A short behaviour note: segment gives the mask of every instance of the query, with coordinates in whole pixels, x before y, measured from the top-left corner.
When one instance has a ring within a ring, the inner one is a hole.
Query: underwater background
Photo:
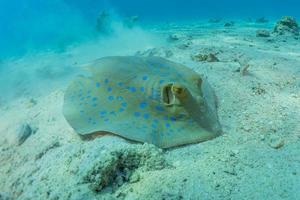
[[[300,200],[300,17],[300,0],[49,0],[0,0],[0,200],[26,200],[30,199],[73,200],[89,199],[110,200],[196,200],[200,199],[223,200],[257,199],[262,200]],[[186,112],[186,116],[199,119],[199,126],[192,126],[193,121],[180,115],[167,115],[161,104],[173,112]],[[90,134],[89,130],[98,131],[107,125],[113,134]],[[213,132],[218,133],[204,142],[202,127],[209,128],[208,137]],[[165,144],[156,143],[163,134]],[[188,96],[189,100],[180,105],[176,104]],[[178,121],[188,128],[175,127]],[[111,63],[98,68],[102,61]],[[98,126],[90,130],[92,124]],[[74,100],[81,100],[77,105]],[[152,99],[156,100],[152,107]]]
[[[159,23],[190,20],[194,21],[213,18],[232,19],[243,19],[265,17],[269,19],[276,19],[284,15],[290,15],[295,17],[299,17],[299,1],[295,0],[268,0],[264,1],[256,0],[218,0],[214,1],[204,0],[191,0],[187,1],[179,0],[169,1],[147,0],[142,1],[136,0],[130,0],[126,1],[120,0],[88,0],[84,1],[76,0],[26,0],[22,1],[14,0],[2,0],[0,3],[0,58],[12,56],[21,55],[29,51],[40,49],[51,48],[63,49],[67,45],[85,40],[95,36],[95,28],[96,18],[102,10],[109,10],[114,12],[114,14],[120,18],[134,15],[139,16],[140,25],[146,25],[150,23]]]

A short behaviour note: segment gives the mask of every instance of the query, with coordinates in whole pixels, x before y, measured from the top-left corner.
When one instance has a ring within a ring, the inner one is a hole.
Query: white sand
[[[192,25],[179,25],[162,28],[158,27],[149,31],[149,40],[144,39],[142,43],[131,48],[129,39],[124,47],[121,39],[119,51],[115,51],[103,53],[103,46],[90,43],[70,48],[65,52],[51,52],[35,54],[23,58],[6,61],[1,64],[11,69],[1,72],[1,84],[8,83],[2,93],[12,98],[0,98],[0,198],[6,195],[14,199],[172,199],[299,199],[300,191],[300,41],[290,37],[285,39],[273,36],[269,38],[255,38],[255,31],[259,28],[268,28],[272,25],[243,24],[227,29],[221,26],[197,23]],[[104,136],[91,141],[82,141],[64,119],[62,112],[63,94],[68,82],[78,71],[80,65],[103,55],[132,55],[138,50],[142,51],[157,46],[153,53],[163,57],[165,50],[170,50],[174,53],[169,59],[184,64],[207,77],[214,89],[219,100],[219,115],[224,134],[216,139],[201,143],[162,151],[153,145],[132,143],[115,136]],[[38,130],[19,146],[13,144],[16,127],[25,122]],[[193,62],[190,56],[198,53],[215,53],[221,62]],[[153,42],[152,33],[165,40],[170,33],[180,33],[184,35],[180,40],[172,43]],[[249,64],[248,72],[244,77],[237,71],[240,66],[236,59]],[[181,44],[189,44],[185,49]],[[20,93],[22,97],[16,98]]]

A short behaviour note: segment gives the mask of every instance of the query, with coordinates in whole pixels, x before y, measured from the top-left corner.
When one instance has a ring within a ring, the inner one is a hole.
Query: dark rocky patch
[[[274,33],[278,34],[279,35],[294,35],[298,36],[299,34],[299,26],[295,18],[288,16],[284,16],[277,22],[274,28]]]

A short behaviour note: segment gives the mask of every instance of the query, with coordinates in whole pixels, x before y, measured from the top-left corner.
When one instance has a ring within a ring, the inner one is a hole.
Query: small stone
[[[269,146],[275,149],[278,149],[284,146],[284,140],[280,138],[276,137],[272,137],[274,138],[271,138],[269,142]]]
[[[239,150],[235,149],[233,149],[232,151],[231,149],[230,156],[233,157],[235,157],[238,153],[239,155]]]
[[[185,36],[179,33],[175,33],[170,35],[169,34],[168,41],[171,42],[177,41],[183,38]]]
[[[207,54],[199,54],[192,56],[192,60],[199,62],[205,62],[203,61],[210,62],[219,62],[219,60],[216,56],[215,54],[211,53]]]
[[[187,49],[188,47],[189,49],[189,45],[185,43],[177,45],[177,48],[183,50]]]
[[[256,37],[270,37],[270,32],[267,30],[257,30],[256,33]]]
[[[9,137],[9,140],[12,145],[18,145],[16,146],[22,145],[25,141],[33,132],[33,131],[31,127],[28,123],[25,123],[21,125],[14,130],[14,134]]]
[[[234,26],[234,22],[232,21],[230,22],[226,22],[224,25],[224,27],[230,27]]]
[[[36,100],[32,98],[31,97],[30,102],[32,105],[36,105],[37,104],[37,100]]]

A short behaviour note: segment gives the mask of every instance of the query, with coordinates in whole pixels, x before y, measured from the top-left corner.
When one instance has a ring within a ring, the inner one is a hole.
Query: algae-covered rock
[[[279,35],[299,35],[299,26],[295,18],[288,16],[284,16],[277,22],[274,28],[274,33],[278,34]]]
[[[160,170],[168,166],[163,156],[162,151],[152,145],[146,144],[138,148],[134,147],[130,148],[126,148],[108,152],[107,156],[103,156],[99,162],[94,162],[94,165],[90,166],[82,180],[84,184],[88,184],[92,191],[99,192],[105,188],[110,189],[114,191],[125,183],[129,183],[138,182],[140,178],[139,176],[139,172],[156,170]]]
[[[257,30],[256,33],[256,37],[270,37],[270,32],[268,30],[260,29],[261,30]]]

